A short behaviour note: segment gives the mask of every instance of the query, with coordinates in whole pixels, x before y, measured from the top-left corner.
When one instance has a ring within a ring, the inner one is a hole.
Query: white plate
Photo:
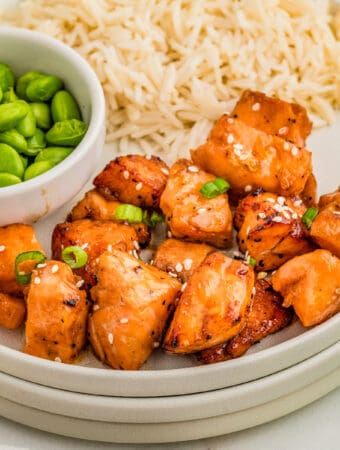
[[[180,441],[208,437],[240,430],[272,420],[297,409],[324,395],[340,385],[340,342],[302,363],[276,374],[243,385],[200,394],[161,398],[129,399],[71,393],[38,385],[17,379],[5,374],[0,374],[0,415],[33,427],[52,432],[80,438],[112,442],[142,443]]]

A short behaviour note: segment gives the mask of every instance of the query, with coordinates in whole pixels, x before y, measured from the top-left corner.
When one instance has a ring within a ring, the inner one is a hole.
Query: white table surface
[[[34,430],[0,417],[0,450],[86,450],[119,449],[124,450],[141,449],[200,450],[295,450],[340,450],[339,432],[340,422],[340,388],[321,399],[289,415],[269,423],[233,434],[191,442],[162,445],[129,445],[100,443],[68,438]]]

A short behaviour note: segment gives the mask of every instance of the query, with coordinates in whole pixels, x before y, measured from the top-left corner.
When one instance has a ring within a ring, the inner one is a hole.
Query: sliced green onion
[[[143,213],[142,209],[133,205],[129,204],[122,204],[117,207],[115,211],[115,214],[114,219],[122,221],[126,221],[131,224],[137,223],[141,223],[143,220]]]
[[[256,260],[252,257],[250,257],[248,261],[248,264],[253,268],[254,268],[256,264]]]
[[[144,223],[150,227],[153,228],[159,223],[164,222],[164,216],[161,214],[154,211],[151,213],[150,218],[148,211],[144,211],[143,214],[143,223]]]
[[[314,220],[318,214],[318,209],[316,208],[310,207],[312,208],[308,208],[302,217],[302,220],[305,225],[308,228],[306,229],[310,229],[312,224]]]
[[[213,198],[226,192],[230,188],[230,184],[225,180],[221,178],[216,178],[214,181],[208,182],[203,185],[200,189],[200,193],[205,197],[209,199]]]
[[[27,284],[30,282],[31,278],[32,272],[28,273],[24,273],[20,271],[19,266],[22,262],[27,261],[37,261],[34,267],[44,262],[46,258],[44,254],[39,251],[26,251],[28,252],[24,252],[17,255],[15,261],[15,273],[16,279],[19,284]]]
[[[67,264],[73,269],[75,269],[83,267],[86,263],[88,259],[87,253],[84,250],[84,249],[78,246],[68,246],[63,249],[61,255],[62,260]]]

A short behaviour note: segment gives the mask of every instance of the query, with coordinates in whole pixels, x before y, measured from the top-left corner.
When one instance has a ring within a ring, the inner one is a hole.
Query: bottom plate
[[[340,342],[334,345],[315,356],[282,372],[239,386],[201,394],[148,399],[111,397],[79,394],[46,387],[14,378],[6,374],[1,374],[0,407],[0,414],[7,418],[38,429],[77,438],[109,442],[126,443],[153,443],[192,440],[230,433],[265,423],[294,411],[323,396],[340,385]],[[196,409],[201,411],[199,415],[193,413]],[[138,416],[144,411],[143,420]],[[119,415],[118,405],[123,409]],[[137,413],[134,409],[138,403]]]

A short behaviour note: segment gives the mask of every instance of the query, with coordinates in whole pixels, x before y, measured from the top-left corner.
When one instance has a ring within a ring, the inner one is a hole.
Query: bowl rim
[[[95,143],[105,123],[105,100],[103,91],[100,82],[91,66],[83,57],[70,47],[62,42],[41,32],[13,27],[0,26],[0,41],[3,37],[30,41],[49,48],[51,52],[58,53],[73,64],[78,66],[83,75],[83,80],[86,84],[90,95],[91,108],[88,129],[83,139],[69,156],[63,161],[42,174],[29,180],[10,186],[0,188],[0,200],[14,194],[30,193],[42,185],[51,182],[57,178],[63,173],[68,171],[78,163],[87,153]]]

